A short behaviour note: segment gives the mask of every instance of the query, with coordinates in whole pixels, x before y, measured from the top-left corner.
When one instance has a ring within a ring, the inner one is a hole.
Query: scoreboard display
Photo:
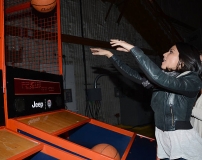
[[[61,75],[57,75],[44,72],[41,72],[29,70],[7,66],[6,71],[7,69],[7,76],[6,74],[7,84],[8,118],[12,118],[16,117],[29,115],[39,113],[56,110],[65,108],[64,102],[63,91],[63,79]]]

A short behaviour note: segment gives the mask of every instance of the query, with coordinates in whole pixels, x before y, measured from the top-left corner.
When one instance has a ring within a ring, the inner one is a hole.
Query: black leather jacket
[[[154,112],[155,122],[156,127],[164,131],[173,131],[179,129],[191,129],[192,127],[190,123],[190,118],[192,109],[196,100],[198,94],[201,88],[202,84],[201,80],[198,75],[194,72],[185,72],[177,76],[176,75],[172,76],[168,74],[162,70],[144,54],[142,50],[137,47],[131,49],[132,54],[135,58],[136,62],[145,75],[147,79],[143,78],[138,72],[132,69],[123,62],[114,54],[110,59],[114,65],[122,74],[130,79],[135,82],[141,84],[146,87],[149,86],[158,86],[156,87],[152,87],[153,92],[152,95],[151,106]]]

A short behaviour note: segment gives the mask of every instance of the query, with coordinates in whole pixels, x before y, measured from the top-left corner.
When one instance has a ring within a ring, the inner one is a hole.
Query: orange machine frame
[[[55,148],[51,146],[45,144],[36,140],[32,139],[13,131],[9,129],[4,127],[0,127],[0,132],[1,138],[0,136],[1,141],[0,146],[1,146],[0,150],[0,156],[2,159],[15,160],[21,160],[28,157],[38,153],[43,153],[49,156],[56,158],[56,159],[65,160],[68,158],[72,160],[82,160],[83,158],[77,156]],[[1,142],[4,140],[6,140],[5,142]],[[5,146],[5,149],[2,147],[3,146]],[[12,150],[12,152],[9,151]]]
[[[6,125],[7,125],[8,117],[7,97],[6,78],[6,74],[5,57],[5,43],[4,34],[5,36],[4,28],[5,30],[4,21],[4,0],[0,0],[0,19],[1,17],[0,26],[0,44],[1,48],[0,65],[0,69],[2,70],[3,82],[3,88],[4,102],[5,120]],[[62,68],[62,51],[61,34],[61,25],[60,16],[60,12],[57,12],[57,17],[60,17],[57,19],[57,23],[58,33],[57,32],[58,40],[58,58],[59,70],[59,74],[62,75],[63,73]],[[29,3],[31,2],[26,2],[26,3],[16,6],[9,8],[5,10],[5,13],[10,13],[24,9],[29,8],[31,4]],[[60,11],[60,0],[56,0],[57,4],[56,6],[58,11]]]
[[[121,160],[125,160],[126,159],[128,154],[136,135],[135,133],[107,124],[78,114],[65,110],[61,109],[63,110],[59,110],[51,112],[32,115],[30,116],[26,116],[10,119],[9,120],[9,128],[16,132],[20,130],[27,132],[45,141],[52,142],[50,143],[56,144],[60,147],[76,154],[78,154],[85,157],[89,159],[102,160],[113,160],[107,156],[102,155],[95,152],[90,149],[75,143],[59,137],[57,136],[63,133],[67,133],[73,129],[80,126],[84,125],[88,123],[99,127],[105,129],[109,130],[118,134],[121,134],[126,136],[130,138],[130,140],[123,155],[121,156]],[[59,129],[58,129],[53,132],[49,132],[46,128],[46,125],[43,129],[42,123],[46,124],[47,119],[47,123],[51,123],[50,120],[45,117],[50,117],[55,114],[60,113],[60,112],[68,114],[71,114],[71,116],[65,116],[68,117],[62,121],[67,124]],[[35,120],[39,120],[39,126],[33,126],[28,122],[34,122]],[[71,119],[72,115],[73,117],[72,119],[76,122],[72,124]],[[71,122],[71,124],[70,126],[68,122]]]
[[[5,122],[6,126],[0,126],[0,130],[1,138],[10,140],[5,142],[6,143],[8,148],[11,143],[11,147],[15,147],[18,151],[18,153],[16,154],[9,154],[9,156],[5,155],[6,153],[7,155],[7,151],[6,147],[4,152],[3,148],[1,148],[1,153],[3,153],[3,159],[5,158],[9,160],[19,160],[27,157],[38,152],[40,152],[48,155],[55,158],[63,160],[69,159],[76,160],[80,160],[84,159],[74,155],[45,144],[32,139],[13,131],[7,128],[8,124],[8,119],[7,100],[6,79],[6,75],[5,56],[5,52],[4,25],[4,0],[0,0],[0,53],[1,51],[0,58],[0,70],[2,70],[3,86],[3,91],[2,89],[4,102]],[[23,143],[19,144],[18,143],[15,138],[17,138],[16,137],[21,139],[21,141],[25,141],[31,143],[37,143],[37,145],[33,147],[30,148],[30,147],[26,149],[26,147]],[[59,29],[58,32],[58,47],[59,57],[61,57],[61,38],[60,29]],[[60,74],[62,74],[62,59],[58,58],[59,60]],[[31,3],[27,3],[22,6],[24,7],[29,7]],[[60,28],[60,23],[60,18],[58,23],[59,27],[58,28]],[[13,11],[17,9],[19,9],[15,7],[14,6]],[[4,142],[1,142],[0,146],[1,145],[5,145],[6,144],[2,144]],[[58,5],[61,1],[57,0]],[[21,147],[25,149],[20,150]],[[57,4],[58,8],[59,10],[59,4],[58,6]],[[5,135],[6,137],[2,136]],[[6,11],[9,12],[9,10]],[[58,14],[60,14],[59,11]]]

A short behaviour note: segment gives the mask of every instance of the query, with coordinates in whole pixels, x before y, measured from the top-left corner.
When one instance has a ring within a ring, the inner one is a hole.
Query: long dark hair
[[[202,68],[200,58],[200,54],[198,50],[193,46],[187,43],[183,42],[179,42],[175,44],[178,50],[179,54],[179,59],[183,64],[183,65],[179,71],[179,72],[190,71],[196,72],[201,78],[202,70]]]

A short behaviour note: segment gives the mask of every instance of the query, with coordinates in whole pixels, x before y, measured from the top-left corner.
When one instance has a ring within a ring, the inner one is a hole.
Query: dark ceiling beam
[[[61,41],[67,43],[79,44],[82,45],[91,46],[103,48],[113,49],[110,44],[109,42],[96,40],[92,39],[86,38],[75,36],[64,34],[62,34],[61,37]]]
[[[62,33],[61,38],[62,42],[76,44],[89,46],[102,48],[111,49],[116,49],[112,47],[111,47],[110,43],[106,41],[102,41],[93,39],[86,38],[75,36],[63,34]],[[140,48],[144,51],[145,54],[150,55],[157,56],[157,54],[152,50]]]
[[[51,40],[55,40],[57,37],[57,33],[44,31],[37,30],[25,28],[13,26],[5,25],[5,35],[9,35],[13,36],[24,37],[32,39],[36,39]],[[93,39],[86,38],[75,36],[65,34],[61,34],[61,40],[62,42],[76,44],[88,46],[97,47],[111,49],[116,49],[112,47],[111,47],[110,43],[106,41],[102,41]],[[141,49],[148,55],[156,55],[154,51],[146,49]]]

